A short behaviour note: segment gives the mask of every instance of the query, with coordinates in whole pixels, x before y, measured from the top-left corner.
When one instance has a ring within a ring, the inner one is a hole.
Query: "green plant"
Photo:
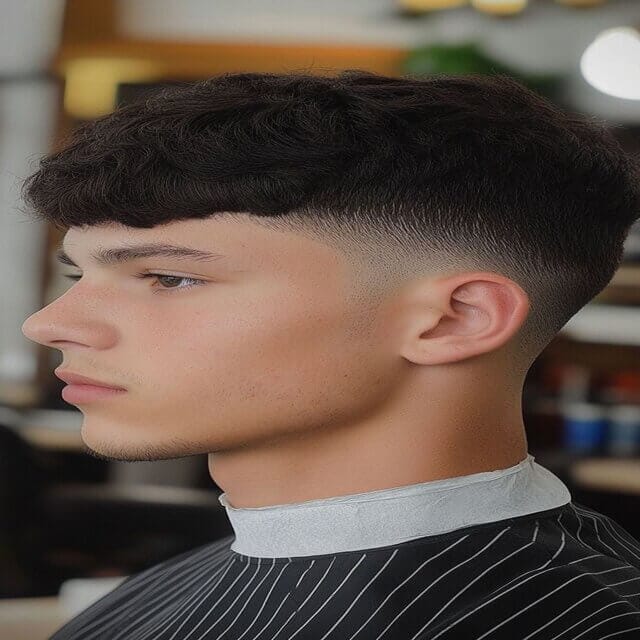
[[[482,50],[481,46],[476,41],[459,44],[434,44],[418,47],[411,50],[402,63],[402,73],[416,76],[446,74],[456,75],[473,74],[506,74],[518,80],[533,90],[554,100],[559,92],[563,76],[558,74],[532,74],[523,72],[512,66],[490,56]]]

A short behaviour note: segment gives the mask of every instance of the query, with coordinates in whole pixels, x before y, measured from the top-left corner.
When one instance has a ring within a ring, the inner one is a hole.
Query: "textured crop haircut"
[[[603,123],[592,118],[566,112],[507,75],[479,76],[390,77],[352,68],[327,77],[306,73],[232,73],[161,89],[96,120],[80,123],[61,149],[40,159],[38,170],[24,181],[21,194],[36,216],[61,229],[113,222],[144,229],[179,220],[248,213],[267,228],[303,233],[342,251],[353,266],[353,294],[375,303],[410,279],[466,270],[489,270],[510,278],[524,289],[530,299],[531,311],[512,343],[514,360],[526,370],[566,321],[606,286],[622,261],[625,237],[640,213],[639,168]]]

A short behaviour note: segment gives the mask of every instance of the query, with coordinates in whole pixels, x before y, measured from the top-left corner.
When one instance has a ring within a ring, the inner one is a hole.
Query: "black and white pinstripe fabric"
[[[246,556],[232,550],[233,535],[188,551],[131,576],[112,591],[59,629],[50,640],[459,640],[628,640],[640,638],[640,543],[611,518],[572,501],[562,506],[541,512],[463,528],[394,545],[317,556],[266,558]]]

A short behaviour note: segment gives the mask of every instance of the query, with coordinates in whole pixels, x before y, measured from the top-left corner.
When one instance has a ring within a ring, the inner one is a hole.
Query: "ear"
[[[409,311],[402,354],[405,358],[417,364],[444,364],[463,360],[497,350],[510,341],[520,328],[528,315],[530,304],[527,294],[517,283],[501,275],[483,272],[458,274],[420,282],[422,289],[416,289]]]

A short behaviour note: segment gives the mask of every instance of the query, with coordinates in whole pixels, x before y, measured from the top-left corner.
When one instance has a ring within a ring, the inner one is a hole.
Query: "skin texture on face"
[[[516,375],[511,342],[530,309],[527,296],[516,283],[497,274],[484,272],[449,273],[411,281],[374,307],[350,292],[351,270],[343,254],[306,236],[260,227],[253,216],[238,214],[174,222],[146,230],[114,224],[69,229],[62,244],[79,268],[64,266],[64,273],[82,275],[66,292],[23,322],[22,331],[26,338],[63,352],[62,368],[125,388],[126,393],[77,405],[83,415],[81,436],[90,455],[121,461],[158,460],[207,453],[209,473],[234,507],[260,507],[359,493],[509,467],[526,458],[527,448],[521,408],[522,374]],[[219,253],[224,257],[208,262],[155,256],[105,267],[88,258],[97,249],[161,241]],[[137,278],[141,272],[160,273],[173,279]],[[191,288],[174,277],[203,280]]]

